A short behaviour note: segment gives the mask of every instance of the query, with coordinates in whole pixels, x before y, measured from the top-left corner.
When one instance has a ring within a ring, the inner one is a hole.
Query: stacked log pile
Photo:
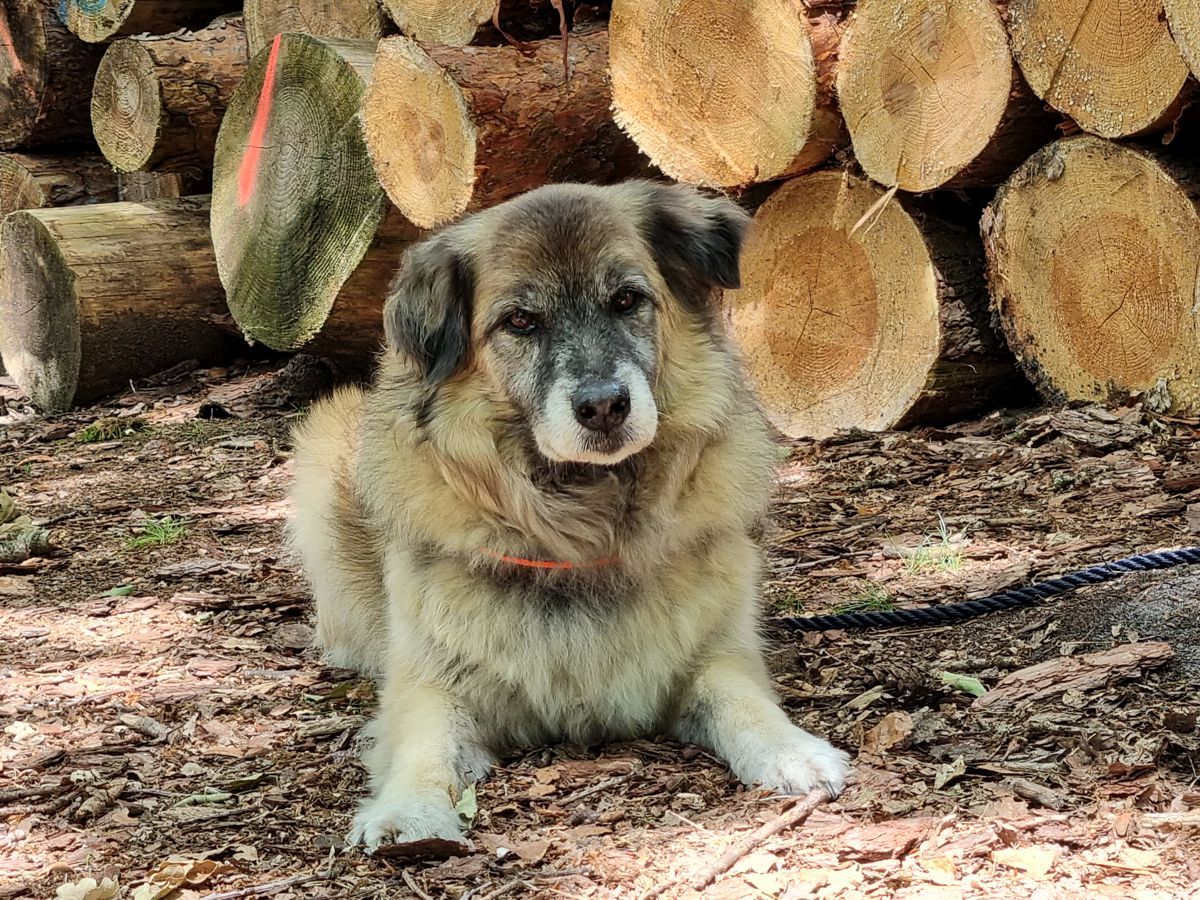
[[[6,0],[0,11],[0,151],[0,233],[0,349],[15,379],[50,409],[115,388],[155,366],[231,352],[213,322],[228,312],[248,341],[287,351],[305,347],[361,363],[381,344],[381,302],[404,249],[428,230],[547,182],[575,180],[603,182],[656,173],[740,197],[757,221],[747,241],[741,288],[723,296],[724,315],[774,424],[789,436],[826,436],[846,427],[881,429],[946,419],[1027,397],[1029,382],[1052,401],[1139,399],[1163,413],[1200,413],[1199,167],[1187,160],[1200,50],[1200,7],[1192,0],[1084,4],[1066,0],[500,0]],[[174,348],[161,357],[137,349],[148,343]],[[118,266],[116,246],[139,248]],[[165,273],[162,260],[189,261]]]

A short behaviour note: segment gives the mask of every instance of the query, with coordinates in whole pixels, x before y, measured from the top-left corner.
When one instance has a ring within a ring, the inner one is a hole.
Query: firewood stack
[[[755,215],[739,289],[722,297],[723,314],[775,426],[794,437],[940,421],[1029,397],[1029,381],[1049,400],[1141,400],[1173,415],[1200,413],[1200,334],[1195,311],[1200,265],[1200,168],[1182,148],[1192,140],[1200,32],[1196,0],[1085,4],[1059,0],[429,0],[6,0],[0,8],[0,150],[0,261],[0,353],[14,379],[47,410],[99,395],[184,359],[216,360],[238,351],[219,324],[229,313],[247,341],[286,351],[303,348],[362,364],[380,346],[383,295],[406,247],[429,230],[547,182],[665,176],[737,196]]]

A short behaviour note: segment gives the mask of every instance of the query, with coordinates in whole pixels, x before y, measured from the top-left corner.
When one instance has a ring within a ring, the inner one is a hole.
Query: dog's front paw
[[[835,797],[842,791],[849,770],[849,756],[822,739],[796,728],[793,734],[777,742],[763,744],[747,755],[735,773],[746,785],[759,785],[785,795],[803,795],[816,788],[823,788]]]
[[[431,794],[422,796],[377,797],[365,802],[355,817],[347,842],[353,845],[363,845],[368,852],[372,852],[382,845],[410,842],[430,838],[439,838],[459,842],[463,842],[463,832],[458,813],[451,804],[448,795]]]

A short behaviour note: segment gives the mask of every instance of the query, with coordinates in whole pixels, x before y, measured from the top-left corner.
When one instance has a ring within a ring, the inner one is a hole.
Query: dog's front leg
[[[820,786],[836,796],[843,787],[848,767],[849,756],[825,741],[792,724],[777,703],[761,660],[754,650],[722,652],[704,663],[688,690],[674,731],[677,738],[706,747],[725,760],[738,778],[747,785],[757,784],[787,794],[803,794]]]
[[[485,774],[494,760],[479,741],[476,723],[451,692],[437,685],[398,685],[385,680],[382,686],[381,705],[378,716],[368,729],[375,742],[366,759],[371,775],[372,797],[361,805],[349,836],[351,843],[364,844],[370,851],[385,843],[398,843],[433,837],[461,840],[462,827],[451,795]]]

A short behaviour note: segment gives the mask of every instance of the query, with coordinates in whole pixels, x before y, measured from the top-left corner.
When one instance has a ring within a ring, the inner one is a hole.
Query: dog
[[[354,819],[349,839],[368,848],[426,838],[462,839],[454,797],[512,749],[565,740],[585,743],[665,734],[706,748],[727,762],[740,781],[792,795],[821,786],[837,795],[847,774],[848,756],[791,723],[774,696],[758,638],[760,552],[756,540],[774,483],[778,450],[723,329],[716,293],[739,285],[738,255],[750,220],[736,204],[678,185],[639,181],[604,187],[568,184],[543,187],[462,220],[408,250],[384,307],[385,350],[370,388],[345,388],[315,406],[295,432],[291,538],[315,594],[317,639],[330,662],[380,679],[379,711],[369,727],[371,794]]]

